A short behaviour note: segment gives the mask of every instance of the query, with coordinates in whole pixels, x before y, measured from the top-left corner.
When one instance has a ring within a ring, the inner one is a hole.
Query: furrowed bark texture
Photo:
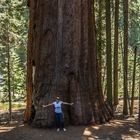
[[[112,113],[110,109],[103,99],[100,77],[98,71],[98,67],[96,55],[96,50],[94,18],[93,0],[37,0],[39,1],[34,0],[34,11],[33,15],[34,19],[33,27],[33,51],[32,58],[34,63],[35,69],[33,92],[33,100],[36,109],[36,113],[34,121],[34,125],[40,127],[45,127],[43,126],[51,127],[54,123],[54,107],[42,108],[41,105],[50,103],[55,100],[55,96],[60,96],[61,100],[74,103],[74,107],[64,106],[63,108],[65,120],[66,124],[79,124],[102,123],[108,121],[113,117]],[[30,2],[30,6],[33,4]]]
[[[33,49],[32,51],[33,47],[33,26],[34,20],[33,20],[35,15],[34,12],[35,11],[34,8],[35,1],[34,0],[30,0],[30,3],[29,0],[28,1],[27,5],[30,6],[29,9],[29,16],[30,14],[29,19],[30,17],[29,26],[28,37],[27,52],[27,78],[26,82],[27,92],[26,109],[24,115],[24,122],[28,122],[30,118],[31,114],[32,98],[33,86],[32,71],[33,73],[32,68],[32,59]],[[30,4],[31,1],[31,6]]]

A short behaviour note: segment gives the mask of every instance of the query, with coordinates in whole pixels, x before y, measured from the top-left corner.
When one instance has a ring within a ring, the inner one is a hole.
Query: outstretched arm
[[[73,103],[69,103],[65,102],[62,101],[63,104],[66,105],[73,105]]]
[[[54,104],[52,103],[51,103],[47,105],[42,105],[42,107],[46,107],[51,106]]]

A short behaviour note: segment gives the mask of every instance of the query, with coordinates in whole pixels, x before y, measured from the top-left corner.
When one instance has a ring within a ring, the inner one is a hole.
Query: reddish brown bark
[[[30,14],[29,19],[30,17],[29,26],[28,38],[27,51],[27,78],[26,82],[27,86],[27,92],[26,105],[26,109],[24,115],[24,121],[27,122],[30,118],[31,113],[32,99],[33,86],[33,82],[32,71],[33,73],[32,66],[32,60],[33,54],[32,56],[33,50],[32,51],[33,47],[33,29],[34,15],[35,17],[34,10],[35,4],[34,0],[30,0],[30,3],[28,0],[29,12],[29,16]],[[30,4],[31,2],[31,6]]]
[[[110,7],[111,1],[112,0],[106,0],[106,61],[107,71],[106,75],[107,79],[106,77],[107,83],[107,100],[111,108],[113,108],[112,103],[112,54],[111,39],[111,13],[110,9],[111,11],[111,5]]]
[[[124,61],[123,62],[124,66],[123,69],[124,73],[123,77],[124,75],[124,84],[123,82],[124,86],[124,90],[123,101],[124,105],[123,103],[123,113],[124,115],[128,115],[128,82],[127,84],[128,80],[128,0],[124,0],[123,5],[123,7],[124,11],[123,9],[124,21],[124,41],[123,39],[124,45],[124,59],[123,57]]]
[[[54,117],[53,108],[49,108],[45,109],[40,106],[43,104],[47,104],[53,101],[57,95],[64,101],[73,102],[74,106],[70,108],[66,106],[64,108],[65,123],[78,124],[101,123],[107,121],[112,118],[112,113],[106,103],[104,102],[98,69],[96,50],[94,16],[93,1],[91,0],[42,0],[36,1],[35,15],[33,32],[33,55],[32,57],[36,67],[35,75],[35,79],[33,96],[33,100],[35,105],[36,111],[36,115],[34,121],[34,125],[41,127],[46,126],[53,126]]]
[[[116,0],[115,3],[115,27],[114,42],[114,78],[113,76],[114,83],[114,92],[113,90],[114,96],[114,107],[117,107],[118,103],[119,103],[118,98],[118,37],[119,39],[118,32],[118,26],[119,22],[118,24],[119,14],[119,0]]]

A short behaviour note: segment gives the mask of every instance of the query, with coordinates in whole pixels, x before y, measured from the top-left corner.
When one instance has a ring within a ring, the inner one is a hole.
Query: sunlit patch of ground
[[[83,135],[87,137],[87,140],[98,139],[101,140],[140,140],[140,124],[136,122],[134,118],[128,118],[130,119],[122,120],[113,120],[108,123],[102,125],[98,125],[92,126],[85,128]]]

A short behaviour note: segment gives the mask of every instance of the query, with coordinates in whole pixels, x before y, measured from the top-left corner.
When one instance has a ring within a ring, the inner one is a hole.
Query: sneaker
[[[66,128],[63,128],[63,131],[66,131]]]
[[[59,130],[61,129],[57,128],[57,132],[61,131]]]

